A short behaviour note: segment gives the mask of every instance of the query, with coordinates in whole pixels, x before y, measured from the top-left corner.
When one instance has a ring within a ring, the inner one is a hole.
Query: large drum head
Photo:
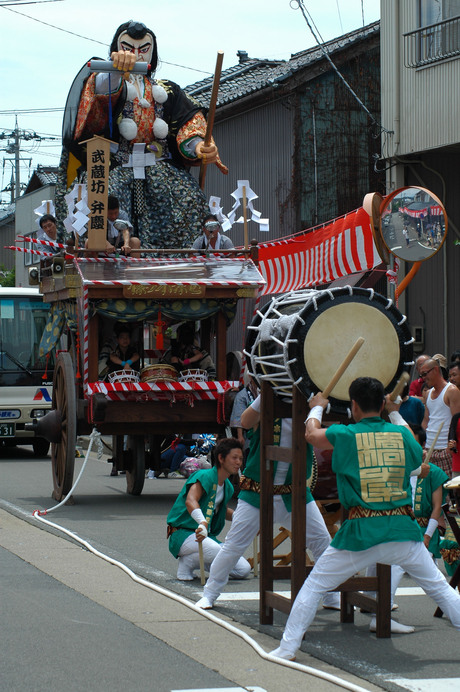
[[[287,368],[292,379],[306,397],[319,391],[323,391],[359,337],[363,337],[365,342],[333,389],[329,398],[333,410],[337,413],[346,413],[349,406],[348,390],[352,381],[358,377],[365,376],[375,377],[381,381],[387,391],[393,388],[402,371],[408,369],[412,361],[412,339],[404,317],[391,301],[369,289],[345,287],[321,292],[299,312],[298,318],[291,328],[286,343]]]

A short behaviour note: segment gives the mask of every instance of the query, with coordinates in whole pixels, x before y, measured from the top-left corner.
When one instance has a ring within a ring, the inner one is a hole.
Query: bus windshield
[[[39,344],[48,319],[50,308],[49,303],[43,303],[41,296],[37,295],[2,295],[0,297],[0,386],[23,386],[40,385],[44,383],[43,377],[46,373],[45,379],[52,379],[54,364],[54,352],[47,356],[39,356]]]

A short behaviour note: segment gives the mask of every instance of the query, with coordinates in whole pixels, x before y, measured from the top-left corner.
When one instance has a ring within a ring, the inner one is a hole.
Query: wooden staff
[[[204,562],[203,548],[202,541],[198,543],[199,550],[199,554],[200,572],[201,585],[204,586],[206,581],[205,577]]]
[[[258,536],[256,535],[253,541],[253,567],[254,577],[256,578],[258,575]]]
[[[331,380],[322,393],[322,396],[327,399],[329,395],[343,374],[350,364],[365,341],[364,337],[359,337],[341,364],[333,376]]]
[[[409,381],[410,377],[408,372],[404,371],[401,375],[389,397],[392,402],[395,402],[396,400],[401,394],[405,386]]]
[[[444,424],[444,420],[440,425],[440,426],[431,445],[425,458],[424,463],[429,463],[431,457],[434,450],[434,448],[440,434]]]
[[[248,234],[247,208],[246,186],[243,186],[242,189],[243,214],[244,232],[244,247],[247,251],[249,247]]]
[[[219,85],[224,54],[223,51],[218,51],[215,70],[210,102],[207,119],[207,124],[204,142],[205,147],[210,145],[211,141],[212,133],[217,102]],[[199,181],[200,188],[203,190],[204,188],[207,164],[202,159],[200,168]]]

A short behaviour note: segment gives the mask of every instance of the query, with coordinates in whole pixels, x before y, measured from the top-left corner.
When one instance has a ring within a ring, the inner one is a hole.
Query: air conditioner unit
[[[410,326],[411,334],[414,339],[413,345],[415,350],[419,350],[424,348],[425,338],[425,330],[423,326],[414,326]]]

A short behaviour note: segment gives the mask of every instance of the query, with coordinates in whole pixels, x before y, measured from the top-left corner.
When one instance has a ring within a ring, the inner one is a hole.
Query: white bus
[[[10,288],[0,287],[0,447],[32,444],[35,456],[45,456],[49,449],[49,442],[43,438],[35,437],[34,432],[25,430],[25,424],[44,415],[51,409],[52,399],[52,385],[54,365],[54,352],[49,353],[49,357],[39,356],[39,344],[48,319],[50,305],[44,302],[37,288]]]

